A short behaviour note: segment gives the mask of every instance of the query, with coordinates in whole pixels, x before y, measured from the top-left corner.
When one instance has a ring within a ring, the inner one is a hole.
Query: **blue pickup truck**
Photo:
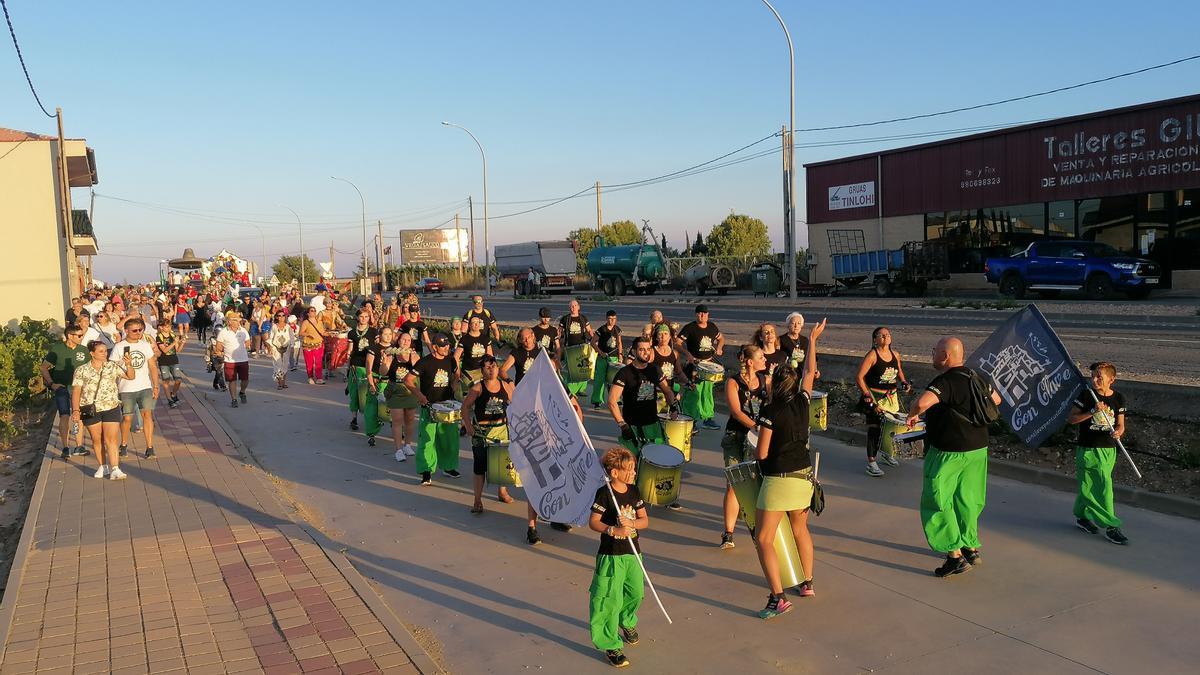
[[[1020,299],[1029,291],[1034,291],[1045,297],[1055,297],[1062,291],[1084,291],[1090,299],[1108,299],[1116,292],[1123,292],[1133,298],[1145,298],[1160,282],[1160,266],[1153,261],[1129,256],[1104,243],[1071,240],[1046,240],[1030,244],[1024,251],[1007,258],[989,258],[984,265],[987,282],[999,284],[999,291],[1002,296]]]

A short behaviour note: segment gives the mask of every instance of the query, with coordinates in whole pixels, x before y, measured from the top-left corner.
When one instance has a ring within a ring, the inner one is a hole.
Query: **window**
[[[1131,252],[1135,250],[1134,224],[1137,204],[1134,195],[1108,198],[1080,200],[1077,207],[1080,239],[1105,243],[1121,251]]]
[[[1040,203],[1006,207],[1001,210],[1002,217],[1006,222],[1006,231],[1015,234],[1028,234],[1045,235],[1045,203]]]
[[[1057,201],[1049,203],[1049,220],[1048,235],[1055,237],[1074,237],[1076,233],[1075,228],[1075,201]]]
[[[925,220],[925,240],[931,240],[941,239],[944,235],[946,221],[944,212],[926,213]]]

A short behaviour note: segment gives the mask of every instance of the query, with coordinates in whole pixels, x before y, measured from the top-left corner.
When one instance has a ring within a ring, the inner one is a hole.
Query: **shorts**
[[[756,508],[765,511],[785,512],[805,510],[811,507],[813,492],[813,483],[801,474],[793,477],[765,476],[758,495]],[[798,473],[811,475],[811,468]]]
[[[224,377],[227,382],[232,382],[236,380],[240,380],[244,382],[248,381],[249,373],[249,362],[224,362]]]
[[[159,365],[161,379],[166,380],[182,380],[183,374],[178,364],[171,365]]]
[[[121,407],[115,407],[105,411],[101,411],[89,418],[81,421],[84,426],[92,426],[101,423],[120,423],[122,419]]]
[[[472,438],[472,445],[473,469],[473,475],[478,476],[483,476],[487,474],[488,456],[488,446],[486,440],[481,438]]]
[[[151,411],[154,409],[156,400],[153,395],[153,389],[145,389],[134,392],[127,392],[119,393],[119,398],[121,402],[121,410],[124,415],[132,415],[139,409],[144,412]]]
[[[747,440],[747,433],[734,430],[730,430],[725,432],[721,442],[723,460],[726,467],[741,463],[749,460],[746,444]]]
[[[174,326],[186,325],[190,325],[191,321],[191,316],[186,313],[177,313],[174,318],[172,322]]]
[[[64,416],[71,414],[72,398],[71,388],[67,385],[53,391],[53,397],[58,413]]]

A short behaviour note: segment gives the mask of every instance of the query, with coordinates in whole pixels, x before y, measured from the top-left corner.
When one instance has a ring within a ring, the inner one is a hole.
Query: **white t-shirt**
[[[239,327],[236,332],[228,328],[221,328],[216,337],[217,343],[222,345],[224,350],[223,359],[225,363],[235,363],[248,362],[249,358],[246,342],[250,340],[249,332],[243,327]]]
[[[134,342],[123,340],[115,345],[111,352],[109,357],[111,361],[118,362],[122,361],[125,347],[130,347],[131,361],[136,376],[131,380],[119,379],[118,384],[118,393],[138,392],[152,388],[153,384],[150,372],[155,354],[153,345],[144,339]]]
[[[326,309],[325,300],[325,296],[318,294],[312,298],[310,305],[318,310],[318,314]]]

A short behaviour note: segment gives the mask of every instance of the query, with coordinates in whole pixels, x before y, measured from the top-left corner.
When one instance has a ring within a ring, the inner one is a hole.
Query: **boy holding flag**
[[[1067,421],[1079,428],[1076,452],[1076,474],[1079,488],[1074,507],[1077,527],[1089,534],[1098,534],[1101,527],[1105,528],[1105,537],[1114,544],[1127,545],[1130,540],[1120,531],[1121,520],[1115,515],[1112,476],[1116,458],[1116,442],[1124,435],[1126,406],[1123,395],[1111,388],[1116,378],[1116,367],[1108,362],[1098,362],[1089,366],[1096,399],[1086,392],[1076,400]]]

